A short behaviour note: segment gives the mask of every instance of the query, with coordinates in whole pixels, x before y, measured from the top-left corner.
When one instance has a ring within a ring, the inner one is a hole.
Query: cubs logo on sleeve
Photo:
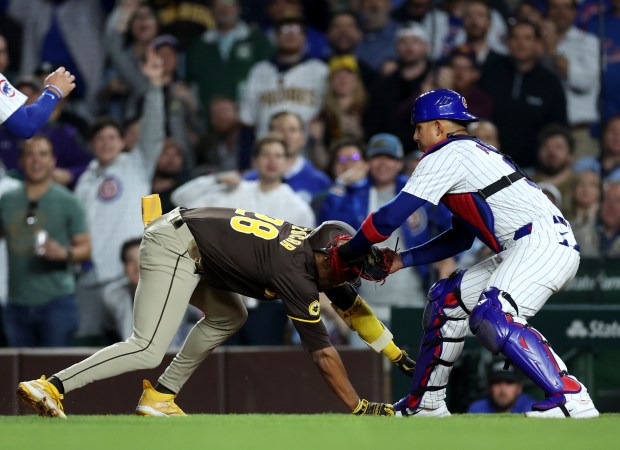
[[[14,88],[6,78],[0,73],[0,124],[7,120],[10,116],[26,102],[27,98],[26,96]]]
[[[0,79],[0,92],[6,97],[11,98],[15,97],[16,93],[15,89],[12,86],[6,79]]]
[[[98,190],[97,195],[98,200],[108,203],[113,201],[119,198],[123,190],[123,186],[121,180],[117,176],[113,175],[108,175],[101,183]]]

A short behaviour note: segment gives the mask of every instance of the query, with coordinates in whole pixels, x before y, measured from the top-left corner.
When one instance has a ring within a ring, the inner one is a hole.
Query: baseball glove
[[[380,282],[384,283],[386,277],[390,274],[390,270],[392,266],[392,262],[391,258],[388,254],[378,247],[373,245],[370,249],[368,253],[364,255],[360,261],[355,262],[355,269],[361,278],[372,281]]]

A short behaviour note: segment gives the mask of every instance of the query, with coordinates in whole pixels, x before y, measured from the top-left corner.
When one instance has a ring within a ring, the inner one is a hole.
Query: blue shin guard
[[[425,308],[423,322],[424,333],[410,387],[410,393],[393,406],[407,416],[407,411],[411,412],[420,406],[424,393],[429,393],[424,406],[430,408],[439,407],[443,402],[445,395],[445,389],[453,363],[459,356],[464,344],[464,337],[467,331],[467,314],[462,305],[460,297],[460,284],[465,271],[455,271],[449,278],[440,280],[431,287],[428,294],[428,302]]]
[[[526,324],[516,322],[511,315],[504,312],[501,299],[507,296],[493,286],[483,291],[479,301],[470,316],[470,327],[472,331],[485,347],[495,353],[501,353],[533,381],[542,388],[548,397],[569,393],[576,393],[582,390],[580,383],[567,375],[566,368],[563,363],[551,349],[545,339],[538,331]],[[556,407],[563,400],[557,399],[549,404],[549,408]]]

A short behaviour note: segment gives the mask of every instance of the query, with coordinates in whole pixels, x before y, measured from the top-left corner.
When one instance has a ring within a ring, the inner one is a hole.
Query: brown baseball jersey
[[[262,300],[282,299],[287,315],[297,329],[305,349],[312,351],[331,346],[327,332],[320,318],[320,310],[317,269],[312,249],[305,239],[311,229],[249,211],[224,208],[198,208],[194,209],[181,209],[181,215],[194,237],[200,253],[204,278],[211,286]],[[347,297],[352,291],[344,287],[329,291],[333,296],[338,293]]]

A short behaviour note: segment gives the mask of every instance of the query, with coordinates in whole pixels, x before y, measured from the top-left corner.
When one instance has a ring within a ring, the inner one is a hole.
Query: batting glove
[[[394,361],[394,363],[398,369],[406,375],[412,378],[414,369],[416,364],[414,360],[411,359],[407,353],[403,349],[401,357],[398,360]]]
[[[391,404],[370,402],[365,399],[359,399],[358,404],[352,413],[355,415],[363,415],[386,416],[395,416],[395,410]]]

